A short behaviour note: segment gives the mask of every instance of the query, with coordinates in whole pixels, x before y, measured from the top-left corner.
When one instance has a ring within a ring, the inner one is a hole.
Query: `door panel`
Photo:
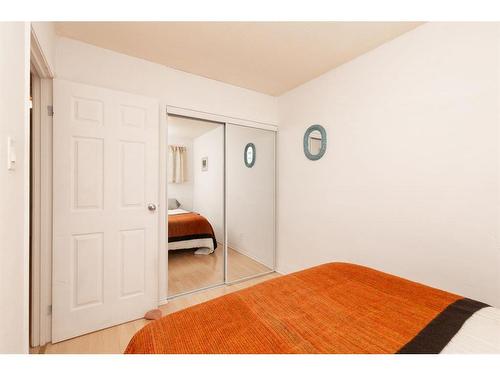
[[[103,139],[98,139],[78,137],[73,137],[73,147],[74,153],[71,173],[73,186],[72,193],[73,208],[76,210],[85,209],[102,209],[104,195],[103,186],[104,162],[104,144]]]
[[[158,163],[159,106],[157,101],[148,98],[61,80],[54,80],[54,188],[53,321],[52,338],[55,342],[141,317],[147,310],[157,307],[158,295],[158,213],[147,209],[147,203],[158,203],[159,170]]]
[[[133,207],[142,207],[145,203],[144,199],[145,189],[144,183],[145,161],[145,147],[144,143],[138,142],[121,142],[121,187],[121,202],[122,208]]]
[[[145,240],[145,231],[142,229],[138,229],[134,230],[124,230],[120,232],[121,267],[121,290],[120,297],[125,298],[132,297],[136,295],[144,293],[145,281]]]
[[[103,256],[104,252],[103,245],[103,233],[94,233],[83,235],[73,235],[73,250],[74,268],[73,293],[74,297],[73,308],[83,308],[90,305],[103,303],[103,292],[104,288],[103,281]]]

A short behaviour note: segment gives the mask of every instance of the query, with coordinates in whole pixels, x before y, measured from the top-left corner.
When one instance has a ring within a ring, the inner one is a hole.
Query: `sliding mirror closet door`
[[[270,272],[274,270],[275,237],[275,133],[271,131],[236,125],[226,124],[226,207],[227,239],[227,281],[232,282],[242,279]]]
[[[224,124],[170,115],[168,119],[168,164],[167,168],[168,224],[168,297],[171,297],[224,283]]]

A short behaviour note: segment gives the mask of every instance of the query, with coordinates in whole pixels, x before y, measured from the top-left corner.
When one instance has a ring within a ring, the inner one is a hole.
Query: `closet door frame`
[[[277,216],[277,146],[278,127],[276,125],[225,116],[176,106],[166,104],[165,116],[160,123],[161,128],[160,153],[160,210],[161,219],[159,263],[159,305],[166,304],[170,299],[225,285],[229,285],[275,272],[276,268],[277,228],[276,220]],[[223,158],[224,162],[223,171],[223,189],[224,253],[223,282],[172,296],[168,296],[168,223],[167,208],[168,190],[166,180],[168,137],[168,115],[185,117],[200,120],[221,123],[224,127],[224,143]],[[249,276],[241,279],[228,281],[227,247],[227,199],[226,195],[227,177],[226,161],[227,153],[227,148],[226,137],[229,124],[271,131],[274,132],[274,161],[273,218],[274,232],[273,267],[270,271]]]

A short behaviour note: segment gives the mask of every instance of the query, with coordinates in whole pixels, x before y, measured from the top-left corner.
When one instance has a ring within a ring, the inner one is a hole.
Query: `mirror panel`
[[[225,262],[224,237],[224,124],[169,115],[168,120],[168,164],[167,168],[168,222],[168,298],[177,295],[224,283],[224,266]]]
[[[275,138],[275,132],[236,125],[226,124],[226,197],[227,201],[226,210],[227,240],[227,281],[231,282],[272,271],[274,267],[274,255],[275,233],[274,218]],[[240,159],[243,152],[244,162]]]

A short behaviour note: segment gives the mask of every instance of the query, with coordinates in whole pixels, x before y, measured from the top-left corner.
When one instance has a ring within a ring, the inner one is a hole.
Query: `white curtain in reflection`
[[[168,168],[168,183],[175,183],[179,184],[185,182],[185,169],[186,151],[187,153],[186,147],[183,146],[169,145]]]

